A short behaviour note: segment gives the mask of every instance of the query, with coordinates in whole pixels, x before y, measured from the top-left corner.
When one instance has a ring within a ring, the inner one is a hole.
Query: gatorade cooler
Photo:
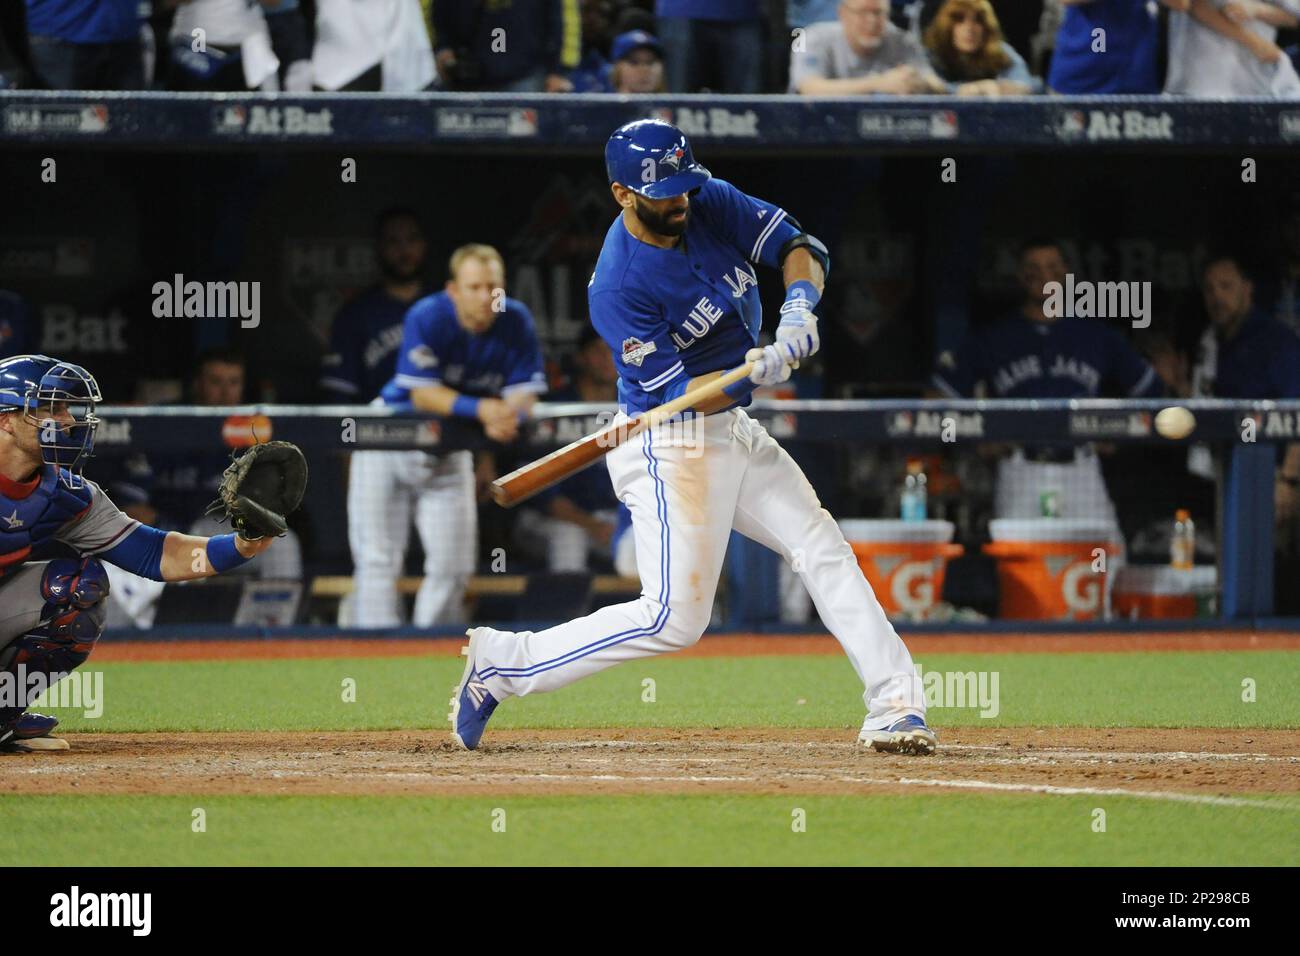
[[[838,522],[842,531],[853,550],[863,572],[888,616],[923,620],[940,598],[947,561],[963,553],[962,547],[951,543],[955,528],[951,522],[936,520],[918,521],[850,519]]]
[[[990,522],[991,543],[984,546],[984,552],[997,560],[1001,617],[1014,619],[1091,620],[1104,618],[1107,602],[1107,581],[1105,573],[1094,571],[1097,550],[1102,549],[1109,558],[1120,554],[1122,544],[1113,540],[1114,528],[1110,522],[1092,519],[1047,518],[1043,519],[995,519]]]
[[[1216,568],[1212,566],[1200,566],[1181,570],[1167,565],[1125,566],[1117,573],[1114,587],[1113,602],[1117,615],[1131,619],[1181,619],[1211,615],[1217,594]]]

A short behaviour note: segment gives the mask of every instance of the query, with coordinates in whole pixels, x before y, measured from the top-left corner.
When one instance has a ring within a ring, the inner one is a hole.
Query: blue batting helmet
[[[68,471],[68,484],[78,487],[84,459],[92,454],[95,435],[99,422],[94,410],[102,398],[96,379],[83,367],[42,355],[23,355],[0,361],[0,412],[20,412],[38,427],[43,460],[48,464]],[[55,404],[62,406],[68,418],[55,417],[53,413]]]
[[[662,120],[645,119],[629,123],[619,128],[610,136],[605,149],[606,168],[610,183],[618,183],[647,198],[660,199],[684,194],[700,187],[712,177],[710,171],[695,161],[689,142],[680,129]]]

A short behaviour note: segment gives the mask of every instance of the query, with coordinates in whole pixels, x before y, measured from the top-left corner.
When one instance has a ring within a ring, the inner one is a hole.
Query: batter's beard
[[[685,209],[685,215],[679,219],[670,221],[666,216],[658,213],[639,197],[636,201],[635,212],[640,222],[650,231],[661,236],[676,237],[685,233],[690,216],[690,210],[689,201]]]

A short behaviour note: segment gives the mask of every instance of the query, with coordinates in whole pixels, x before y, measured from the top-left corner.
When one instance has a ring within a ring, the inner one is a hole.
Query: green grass
[[[66,730],[117,732],[430,728],[442,725],[451,688],[460,677],[460,660],[441,657],[208,662],[88,664],[103,673],[103,715],[86,719],[77,708],[46,708],[60,717]],[[978,707],[937,707],[930,712],[935,726],[1005,725],[1249,727],[1300,727],[1300,654],[1284,652],[1208,652],[1204,653],[1098,654],[921,655],[922,671],[998,673],[998,716],[982,718]],[[838,655],[728,658],[655,658],[618,666],[556,693],[511,700],[499,710],[493,728],[646,727],[858,727],[862,718],[861,687],[846,660]],[[1255,703],[1242,702],[1244,678],[1255,681]],[[344,702],[344,679],[355,680],[356,702]],[[654,703],[643,702],[646,679],[654,680]]]
[[[967,794],[920,794],[908,797],[680,796],[545,797],[486,799],[387,797],[7,797],[0,799],[7,835],[0,843],[0,865],[505,865],[619,865],[720,864],[903,866],[910,865],[1297,865],[1300,806],[1278,799],[1276,807],[1210,807],[1129,798]],[[1106,833],[1092,830],[1097,807],[1106,811]],[[204,810],[205,833],[192,832],[195,808]],[[805,811],[806,832],[793,832],[794,810]],[[493,825],[497,810],[504,811],[505,832],[494,832]]]

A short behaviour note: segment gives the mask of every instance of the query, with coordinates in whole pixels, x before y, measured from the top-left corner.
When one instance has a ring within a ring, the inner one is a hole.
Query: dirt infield
[[[1091,653],[1269,650],[1300,650],[1300,633],[1277,631],[1217,631],[1141,632],[974,634],[910,634],[903,637],[912,654],[955,653]],[[457,656],[464,641],[458,638],[410,639],[372,639],[338,638],[101,642],[93,653],[96,663],[122,661],[171,661],[365,657]],[[823,635],[725,635],[707,635],[696,645],[673,655],[692,657],[817,654],[843,654],[842,648],[834,638]]]
[[[479,796],[672,793],[804,793],[851,794],[956,790],[1048,793],[1129,794],[1157,799],[1233,805],[1260,803],[1250,795],[1300,793],[1300,736],[1291,730],[960,728],[942,731],[939,753],[924,758],[877,754],[856,746],[854,730],[705,730],[501,731],[474,754],[454,749],[443,731],[133,734],[69,734],[70,752],[0,756],[0,794],[341,794]]]

